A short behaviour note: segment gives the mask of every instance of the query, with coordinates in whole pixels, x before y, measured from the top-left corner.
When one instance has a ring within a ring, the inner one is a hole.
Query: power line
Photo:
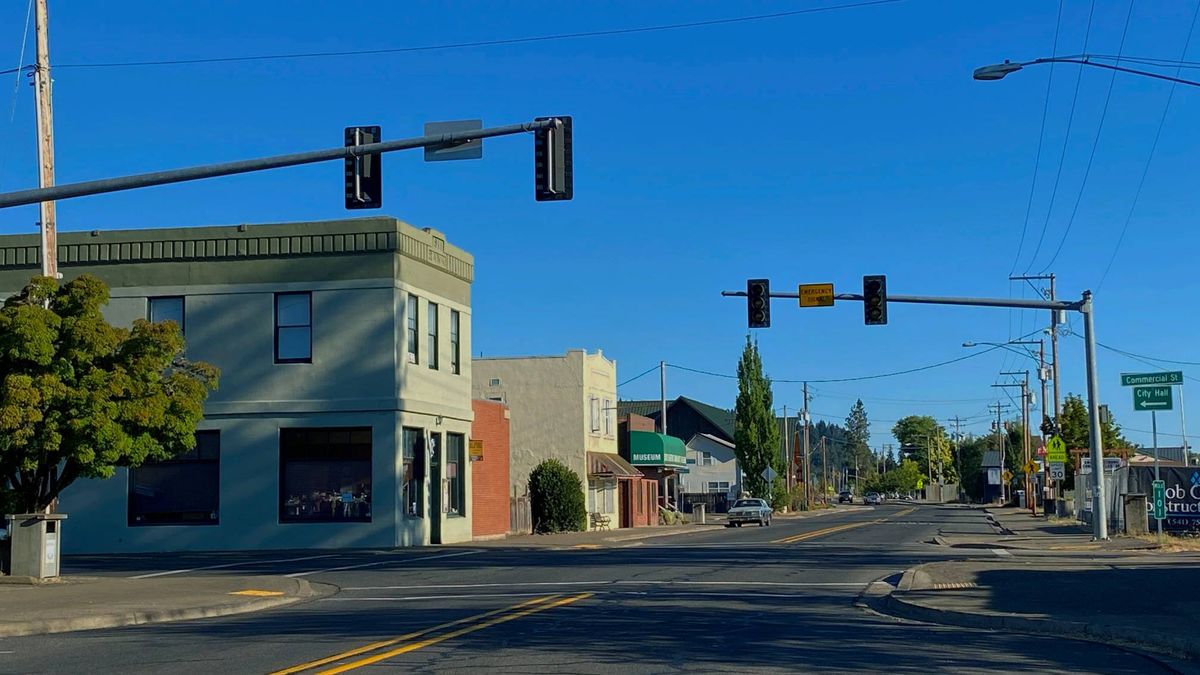
[[[1026,210],[1017,251],[1010,270],[1009,277],[1014,273],[1019,262],[1026,235],[1035,194],[1040,163],[1040,158],[1044,140],[1046,123],[1053,79],[1055,62],[1051,61],[1050,65],[1040,126],[1033,173]],[[1051,53],[1051,57],[1057,56],[1057,47],[1060,31],[1064,0],[1060,0],[1059,4]]]
[[[1042,269],[1040,273],[1045,273],[1054,263],[1064,247],[1077,215],[1079,208],[1087,183],[1101,136],[1110,102],[1117,72],[1112,71],[1097,130],[1074,205],[1066,227],[1054,253],[1051,258]],[[1131,19],[1134,6],[1134,0],[1130,0],[1129,6],[1118,50],[1118,65],[1120,61],[1120,54],[1122,53]]]
[[[1025,269],[1024,274],[1028,273],[1033,267],[1040,252],[1053,210],[1054,203],[1060,182],[1068,146],[1082,78],[1083,64],[1078,66],[1077,78],[1073,95],[1059,163],[1048,206],[1044,223],[1036,246],[1031,257],[1029,264]],[[1095,0],[1092,0],[1082,51],[1086,52],[1095,8]]]
[[[114,68],[222,63],[355,56],[438,51],[480,47],[555,41],[669,31],[770,20],[819,13],[898,3],[905,0],[864,0],[864,1],[782,12],[667,24],[580,32],[416,46],[358,50],[287,53],[243,56],[212,57],[189,59],[56,64],[55,68]]]
[[[650,368],[636,376],[633,377],[623,382],[618,383],[617,387],[619,388],[624,386],[639,379],[652,372],[659,369],[660,365],[655,365]]]
[[[1161,116],[1137,187],[1128,213],[1112,253],[1096,289],[1097,293],[1103,285],[1116,259],[1128,230],[1146,180],[1173,98],[1176,88],[1176,83],[1172,82],[1168,91],[1166,102]],[[1177,78],[1184,63],[1182,59],[1186,56],[1194,30],[1197,17],[1200,13],[1200,0],[1198,0],[1193,15],[1181,54],[1181,60],[1175,71]]]
[[[33,8],[33,0],[29,0],[27,7],[27,12],[24,25],[19,55],[17,60],[18,66],[17,68],[0,72],[0,74],[16,73],[13,90],[9,121],[4,140],[8,140],[7,136],[15,120],[15,116],[19,95],[21,80],[20,72],[25,69],[19,65],[24,61],[30,22]],[[12,153],[4,152],[0,154],[0,184],[2,184],[4,172],[5,160]]]
[[[970,353],[961,357],[923,366],[907,369],[870,375],[842,378],[833,378],[785,379],[769,378],[772,383],[790,383],[794,384],[803,383],[816,384],[860,381],[885,378],[925,371],[978,357],[1002,348],[1003,344]],[[737,379],[737,375],[692,368],[680,365],[668,363],[667,367],[698,374],[726,379]],[[1040,331],[1040,329],[1018,338],[1023,339]]]

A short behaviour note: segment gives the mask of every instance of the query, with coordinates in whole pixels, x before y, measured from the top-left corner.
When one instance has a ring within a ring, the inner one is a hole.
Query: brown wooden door
[[[631,487],[632,480],[618,480],[619,493],[620,515],[620,527],[625,528],[632,527],[633,503]]]

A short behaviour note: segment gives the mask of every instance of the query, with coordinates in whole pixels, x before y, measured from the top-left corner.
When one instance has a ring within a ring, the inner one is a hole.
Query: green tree
[[[1090,448],[1090,425],[1088,408],[1082,397],[1068,393],[1063,402],[1060,423],[1061,435],[1069,450],[1081,449],[1086,450]],[[1102,450],[1108,450],[1133,447],[1131,443],[1122,435],[1120,426],[1111,414],[1107,417],[1102,416],[1101,425]],[[1074,468],[1070,461],[1067,465],[1066,489],[1074,489]]]
[[[944,478],[953,478],[953,460],[950,443],[945,430],[932,416],[912,416],[901,418],[894,426],[892,432],[901,446],[901,458],[913,459],[922,473],[927,476],[931,474],[936,475],[940,469]],[[929,470],[932,462],[933,471]]]
[[[546,533],[576,531],[584,531],[587,527],[587,511],[582,481],[579,475],[557,459],[546,459],[531,471],[528,483],[530,495],[531,514],[535,533]]]
[[[0,485],[7,484],[7,499],[15,511],[36,512],[51,506],[62,491],[78,478],[110,478],[118,467],[136,467],[149,460],[167,460],[194,447],[196,426],[203,416],[203,404],[218,382],[217,368],[183,358],[184,340],[174,322],[152,323],[137,319],[130,330],[110,325],[100,312],[109,300],[108,288],[100,279],[84,275],[63,285],[47,277],[35,277],[22,291],[6,300],[0,311]]]
[[[738,365],[738,393],[735,410],[735,453],[745,477],[746,489],[751,495],[771,499],[771,486],[761,475],[770,466],[778,475],[783,472],[778,450],[780,446],[780,432],[773,410],[773,399],[770,380],[763,374],[761,358],[757,346],[748,338]]]

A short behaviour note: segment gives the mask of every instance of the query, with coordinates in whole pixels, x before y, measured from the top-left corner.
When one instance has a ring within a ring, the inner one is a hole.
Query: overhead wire
[[[1054,204],[1061,179],[1062,173],[1069,144],[1070,134],[1073,123],[1084,66],[1079,65],[1065,133],[1059,162],[1046,212],[1046,216],[1036,245],[1030,258],[1029,265],[1024,269],[1024,274],[1028,274],[1035,264],[1043,243],[1053,211]],[[1089,11],[1087,26],[1084,38],[1083,51],[1086,52],[1091,30],[1096,1],[1092,0],[1091,7]]]
[[[1117,72],[1113,70],[1111,74],[1095,137],[1088,158],[1077,196],[1065,229],[1053,254],[1049,260],[1038,274],[1043,274],[1054,264],[1061,252],[1068,238],[1077,215],[1086,187],[1096,153],[1103,131]],[[1130,0],[1129,6],[1118,49],[1117,65],[1120,63],[1120,55],[1123,51],[1133,11],[1135,0]]]
[[[1143,189],[1169,112],[1176,88],[1177,83],[1171,82],[1166,101],[1161,115],[1129,210],[1111,255],[1099,282],[1096,287],[1097,294],[1103,286],[1110,272],[1120,250],[1130,225]],[[1200,15],[1200,0],[1196,4],[1183,47],[1179,63],[1175,72],[1177,78],[1180,73],[1189,48],[1198,15]],[[1200,67],[1200,62],[1195,66]]]
[[[655,365],[650,368],[635,376],[617,384],[618,389],[619,388],[631,383],[660,368],[660,365]]]
[[[612,29],[486,40],[374,49],[287,53],[182,59],[57,64],[55,68],[120,68],[281,60],[321,58],[440,51],[491,46],[522,44],[669,31],[770,20],[819,13],[899,3],[906,0],[863,0],[863,1],[786,11],[696,21]]]
[[[1010,269],[1009,277],[1015,272],[1021,256],[1033,205],[1040,165],[1040,159],[1044,141],[1046,123],[1051,95],[1055,64],[1051,61],[1049,70],[1037,145],[1035,156],[1034,169],[1030,187],[1026,210],[1017,251]],[[1052,58],[1057,55],[1057,48],[1060,32],[1063,8],[1065,0],[1059,0],[1054,36],[1050,53]]]
[[[27,46],[27,41],[34,2],[29,0],[23,30],[20,49],[17,62],[19,67],[13,69],[0,72],[0,74],[16,73],[14,85],[9,119],[4,139],[7,143],[8,136],[15,119],[17,104],[19,98],[20,86],[22,80],[21,73],[26,68],[21,66],[25,58],[25,53]],[[0,151],[0,186],[3,186],[4,169],[7,157],[13,153]]]

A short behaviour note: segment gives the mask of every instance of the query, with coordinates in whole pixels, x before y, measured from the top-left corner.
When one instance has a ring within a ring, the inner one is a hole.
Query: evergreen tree
[[[757,346],[748,337],[738,365],[738,393],[735,410],[735,452],[741,468],[745,475],[745,490],[755,497],[771,499],[772,486],[761,475],[769,466],[778,474],[783,474],[783,469],[778,450],[780,446],[780,432],[773,410],[773,399],[770,380],[763,374],[761,358]]]

